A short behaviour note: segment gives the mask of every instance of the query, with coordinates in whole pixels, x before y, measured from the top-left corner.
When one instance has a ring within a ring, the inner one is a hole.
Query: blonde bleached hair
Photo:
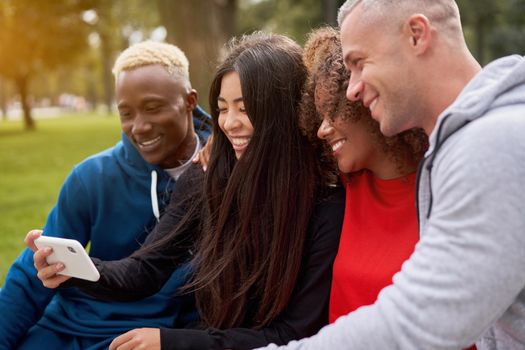
[[[158,64],[164,67],[170,75],[179,75],[189,81],[189,63],[187,58],[183,51],[176,46],[171,44],[149,41],[145,41],[131,46],[122,52],[117,58],[112,71],[116,79],[121,72],[141,67]]]

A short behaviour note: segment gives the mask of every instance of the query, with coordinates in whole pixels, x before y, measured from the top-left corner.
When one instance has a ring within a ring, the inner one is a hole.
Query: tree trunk
[[[25,76],[16,78],[16,83],[20,97],[23,114],[24,125],[26,130],[35,130],[35,123],[32,116],[31,109],[31,105],[29,99],[28,90],[29,80],[27,76]]]
[[[0,111],[2,115],[2,120],[7,120],[8,116],[7,109],[7,86],[5,80],[4,80],[0,78]]]
[[[337,19],[338,5],[338,1],[336,0],[323,0],[323,19],[325,23],[335,27],[337,27]]]
[[[104,102],[106,106],[106,110],[108,115],[112,115],[112,108],[114,97],[114,93],[112,69],[112,65],[113,61],[112,56],[112,50],[111,39],[104,33],[99,33],[101,42],[101,51],[103,82],[104,98]]]
[[[208,104],[208,94],[211,78],[214,72],[223,46],[234,34],[236,26],[236,18],[237,0],[204,0],[192,2],[185,0],[157,0],[161,21],[167,32],[167,41],[177,46],[184,51],[190,63],[190,77],[193,87],[199,92],[200,104],[206,108]]]
[[[84,71],[85,76],[84,78],[86,82],[85,95],[88,103],[89,111],[96,111],[98,104],[98,99],[94,75],[92,73],[95,69],[94,64],[90,64]]]

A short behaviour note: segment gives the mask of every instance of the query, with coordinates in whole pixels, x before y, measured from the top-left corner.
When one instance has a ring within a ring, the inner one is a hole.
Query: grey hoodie
[[[418,204],[421,238],[413,254],[394,278],[394,284],[383,289],[374,305],[362,307],[321,330],[316,336],[292,343],[282,349],[378,350],[389,349],[415,350],[438,349],[463,349],[475,342],[479,350],[492,350],[525,349],[525,58],[518,56],[510,56],[496,61],[484,68],[465,88],[454,103],[441,114],[430,138],[430,147],[420,169],[418,187]],[[266,349],[278,348],[272,345]]]

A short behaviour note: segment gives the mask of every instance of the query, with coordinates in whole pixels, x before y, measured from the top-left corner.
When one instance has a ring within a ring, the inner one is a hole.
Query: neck
[[[184,164],[191,158],[194,153],[197,146],[197,140],[198,136],[192,131],[185,139],[181,145],[177,153],[177,161],[172,164],[168,166],[163,167],[167,169],[172,169],[180,166]]]
[[[429,113],[432,117],[428,119],[423,128],[428,136],[431,134],[441,113],[454,102],[465,87],[481,69],[480,65],[474,58],[466,48],[460,55],[450,55],[449,59],[444,59],[441,65],[441,69],[434,67],[435,77],[431,81],[436,82],[430,90],[428,99]]]
[[[394,157],[388,154],[383,151],[379,150],[368,168],[377,178],[384,180],[388,180],[402,177],[414,172],[417,170],[417,164],[410,164],[407,160],[402,164],[395,161]]]

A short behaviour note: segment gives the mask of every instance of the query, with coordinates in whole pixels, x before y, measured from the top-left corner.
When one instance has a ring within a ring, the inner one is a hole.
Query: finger
[[[199,163],[200,159],[199,161],[199,157],[200,153],[196,153],[198,154],[192,159],[192,163],[195,164]]]
[[[205,146],[203,149],[198,152],[198,159],[203,169],[203,171],[206,171],[210,156],[209,151],[209,146]]]
[[[55,288],[59,286],[64,280],[70,278],[63,275],[56,274],[64,269],[64,265],[61,263],[56,263],[58,264],[53,264],[38,270],[37,276],[47,288]]]
[[[202,155],[204,159],[203,161],[206,167],[209,162],[210,157],[211,153],[211,147],[208,148],[208,147],[203,150],[203,154]]]
[[[37,251],[38,249],[34,243],[35,240],[41,236],[42,232],[42,230],[30,230],[26,235],[24,242],[33,252]]]
[[[125,344],[130,342],[133,338],[133,331],[129,331],[129,332],[123,334],[115,338],[111,343],[109,347],[109,350],[123,350]]]
[[[43,283],[43,285],[47,288],[53,289],[57,288],[63,283],[72,277],[64,275],[57,275],[54,277],[41,282]]]
[[[43,247],[45,248],[40,249],[35,252],[33,256],[34,264],[35,268],[39,271],[44,268],[50,266],[47,262],[46,258],[52,254],[52,248],[48,247]]]
[[[199,161],[203,169],[203,171],[206,171],[208,166],[213,142],[213,134],[211,134],[208,139],[206,143],[199,153]]]

